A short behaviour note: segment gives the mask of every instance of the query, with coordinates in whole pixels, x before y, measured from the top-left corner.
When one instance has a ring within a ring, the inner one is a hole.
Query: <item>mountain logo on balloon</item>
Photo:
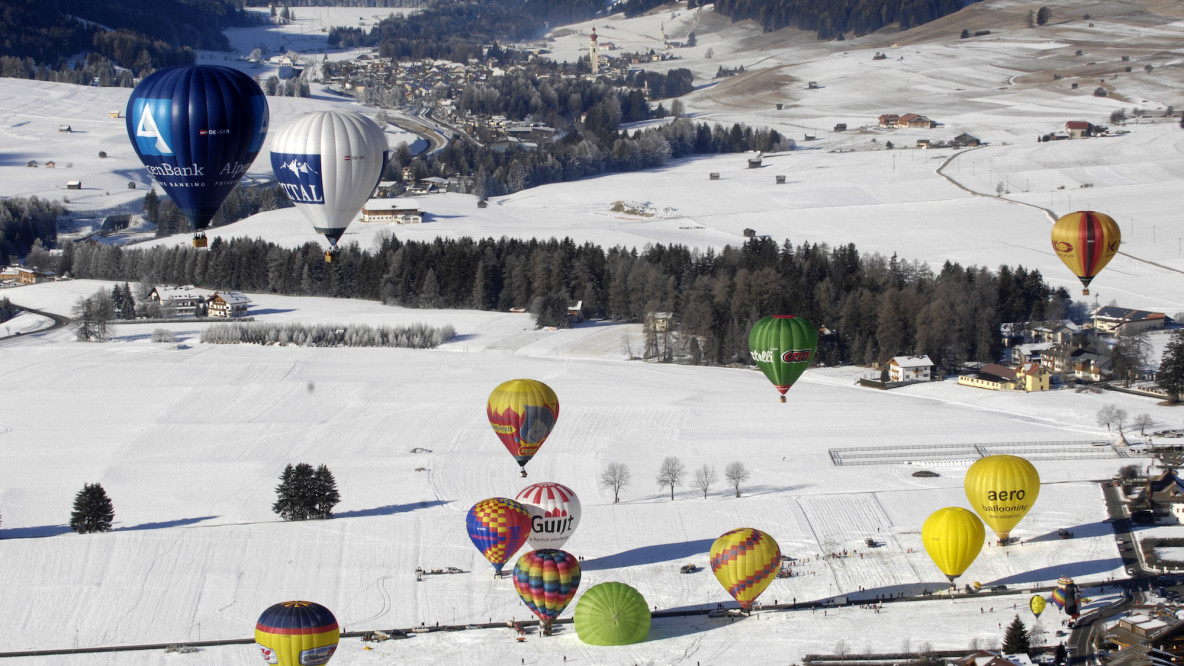
[[[322,173],[321,154],[300,154],[271,152],[273,170],[279,183],[291,200],[297,204],[325,204]]]

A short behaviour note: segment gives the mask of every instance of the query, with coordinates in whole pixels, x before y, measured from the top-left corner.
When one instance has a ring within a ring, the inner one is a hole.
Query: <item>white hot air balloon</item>
[[[543,482],[527,486],[514,498],[525,507],[531,516],[531,535],[527,541],[532,549],[556,549],[561,548],[578,526],[581,510],[579,499],[571,489],[559,483]]]
[[[274,135],[271,151],[272,169],[280,185],[298,209],[312,222],[314,229],[329,239],[330,249],[325,256],[326,261],[331,261],[338,241],[349,224],[373,192],[386,166],[390,153],[385,133],[375,122],[357,113],[340,111],[325,111],[306,114],[286,124]]]

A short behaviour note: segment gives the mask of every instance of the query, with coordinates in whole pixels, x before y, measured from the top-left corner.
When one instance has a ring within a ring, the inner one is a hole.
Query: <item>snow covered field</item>
[[[582,589],[610,579],[632,584],[658,609],[696,608],[731,601],[708,570],[679,575],[684,562],[706,567],[710,543],[727,529],[750,525],[772,534],[804,575],[774,581],[761,600],[801,601],[937,589],[945,582],[920,545],[920,524],[936,508],[968,505],[960,487],[967,463],[851,467],[832,465],[828,448],[1106,439],[1094,416],[1106,403],[1153,416],[1157,429],[1180,426],[1184,414],[1135,395],[1059,392],[1010,396],[935,382],[884,392],[857,387],[858,368],[810,369],[782,405],[758,371],[654,365],[626,360],[627,339],[641,340],[638,326],[592,322],[568,331],[535,331],[523,314],[395,309],[375,303],[250,294],[257,321],[452,324],[458,338],[432,351],[213,346],[196,341],[202,324],[171,324],[177,345],[150,343],[154,325],[120,325],[110,344],[83,344],[63,330],[0,340],[0,514],[2,651],[249,637],[260,611],[280,599],[308,598],[329,606],[347,631],[526,618],[509,581],[496,581],[464,532],[464,514],[479,499],[513,495],[528,481],[556,480],[577,490],[585,515],[566,549],[585,558]],[[610,246],[676,242],[703,248],[739,243],[744,228],[796,243],[827,242],[929,263],[1023,264],[1077,294],[1076,283],[1048,248],[1049,215],[1087,207],[1112,213],[1124,233],[1124,251],[1092,285],[1099,303],[1184,312],[1179,202],[1184,136],[1175,121],[1128,125],[1125,137],[1037,144],[1034,137],[1078,118],[1105,125],[1113,108],[1184,106],[1179,90],[1151,78],[1179,81],[1178,46],[1184,22],[1143,29],[1156,54],[1154,75],[1119,74],[1123,99],[1101,98],[1029,72],[1034,52],[1056,55],[1082,48],[1080,20],[1044,29],[996,29],[989,40],[957,40],[963,20],[942,19],[949,35],[900,47],[887,62],[870,57],[909,32],[787,49],[746,24],[727,25],[704,13],[698,53],[713,45],[714,59],[684,60],[705,78],[687,108],[706,121],[780,124],[805,150],[766,156],[763,168],[747,170],[743,154],[690,159],[651,173],[617,175],[526,190],[478,210],[472,196],[444,195],[420,199],[430,223],[417,226],[353,225],[343,240],[369,246],[387,232],[404,238],[565,235]],[[345,640],[333,664],[442,663],[726,664],[794,662],[844,640],[852,650],[898,651],[904,640],[945,650],[997,644],[1014,613],[1029,621],[1022,596],[890,603],[879,615],[861,608],[761,613],[739,622],[703,618],[658,620],[645,643],[616,649],[584,647],[571,631],[516,643],[507,628],[421,635],[364,650],[356,639]],[[67,207],[89,217],[136,209],[148,182],[111,110],[124,108],[127,91],[0,79],[0,163],[5,195],[62,198],[66,179],[83,179]],[[1013,533],[1024,545],[986,548],[960,581],[1027,589],[1070,575],[1089,585],[1124,575],[1097,484],[1131,459],[1036,461],[1044,483],[1035,509]],[[523,479],[485,421],[484,402],[494,385],[523,375],[552,385],[563,404],[558,425]],[[332,521],[281,523],[270,510],[279,474],[289,461],[329,465],[343,495]],[[833,122],[871,125],[879,113],[913,111],[946,123],[933,137],[969,132],[992,145],[954,157],[950,150],[881,150],[886,141],[912,146],[919,129],[825,136]],[[255,664],[260,656],[246,645],[167,655],[160,651],[10,660],[15,664]],[[706,499],[687,485],[670,498],[652,479],[669,454],[694,469],[741,460],[753,471],[739,499],[720,483]],[[117,523],[111,533],[79,536],[66,526],[75,492],[97,480],[113,499]],[[264,237],[291,246],[316,238],[303,217],[292,209],[266,213],[210,233]],[[18,304],[67,315],[75,300],[111,284],[76,280],[0,291]],[[304,111],[342,106],[327,96],[313,100],[271,99],[273,126]],[[601,468],[624,461],[634,475],[619,504],[597,483]],[[1092,8],[1118,45],[1140,56],[1139,31]],[[988,0],[965,11],[1007,18],[1019,5]],[[648,202],[654,217],[614,215],[614,201]],[[415,567],[460,567],[469,573],[415,581]],[[745,61],[745,79],[710,81],[716,67]],[[655,16],[602,31],[656,32]],[[817,555],[846,549],[864,556],[820,560]],[[1051,6],[1067,18],[1082,11],[1068,1]],[[771,107],[783,98],[796,104],[782,119]],[[266,159],[258,159],[250,177],[268,178]],[[32,160],[57,160],[56,169],[25,167]],[[1040,621],[1046,630],[1060,622],[1052,609]],[[805,92],[805,80],[820,80],[826,88]],[[182,235],[153,243],[188,243]]]

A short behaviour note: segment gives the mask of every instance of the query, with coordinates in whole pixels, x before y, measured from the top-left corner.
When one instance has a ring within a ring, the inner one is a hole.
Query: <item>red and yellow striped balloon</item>
[[[760,594],[765,590],[775,577],[780,567],[781,551],[776,541],[766,533],[752,528],[739,528],[725,533],[714,542],[710,550],[710,565],[717,579],[744,610],[748,610]]]
[[[1082,294],[1089,295],[1088,287],[1093,278],[1101,271],[1118,251],[1121,241],[1121,234],[1117,223],[1108,215],[1092,211],[1076,211],[1060,217],[1054,224],[1051,233],[1052,246],[1058,257],[1079,279],[1085,288]]]

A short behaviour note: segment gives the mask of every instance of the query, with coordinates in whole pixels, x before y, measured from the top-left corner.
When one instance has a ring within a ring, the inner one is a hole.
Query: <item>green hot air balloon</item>
[[[754,324],[750,332],[749,345],[752,358],[781,394],[781,402],[786,402],[785,394],[808,366],[817,348],[817,333],[813,325],[805,319],[791,315],[774,315],[765,317]]]
[[[605,582],[592,587],[582,595],[574,611],[574,622],[577,635],[584,643],[602,646],[619,646],[640,642],[647,637],[651,622],[651,615],[646,600],[636,589],[620,582]]]

